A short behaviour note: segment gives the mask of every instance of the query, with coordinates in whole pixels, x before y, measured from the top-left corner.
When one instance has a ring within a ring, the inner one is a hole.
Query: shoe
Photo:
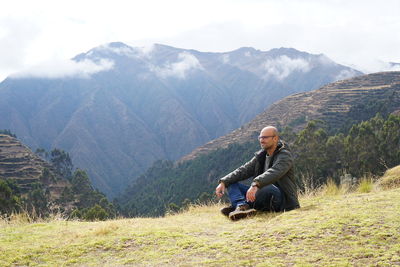
[[[230,213],[229,214],[229,218],[234,221],[238,220],[255,215],[257,211],[255,209],[251,209],[248,204],[237,206],[235,210]]]
[[[220,210],[221,213],[226,216],[229,217],[229,214],[235,210],[236,209],[232,206],[227,206],[229,207],[225,207]]]

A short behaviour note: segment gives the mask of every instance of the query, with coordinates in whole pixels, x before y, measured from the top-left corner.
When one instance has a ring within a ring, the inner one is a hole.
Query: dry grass
[[[385,189],[391,189],[400,187],[400,165],[386,171],[379,183],[380,186]]]
[[[301,196],[300,200],[302,208],[287,213],[259,213],[254,217],[236,222],[231,221],[219,213],[220,204],[197,205],[191,206],[186,210],[160,218],[145,218],[123,219],[95,222],[66,221],[58,215],[46,220],[35,221],[23,214],[15,215],[9,220],[0,220],[0,266],[387,266],[400,265],[400,188],[383,191],[376,188],[371,179],[363,179],[353,193],[330,181],[320,189]],[[386,175],[393,175],[393,171],[388,171]]]
[[[360,193],[369,193],[373,191],[374,189],[374,183],[372,178],[370,177],[363,177],[360,181],[357,187],[357,191]]]
[[[220,214],[219,210],[222,206],[217,204],[192,206],[186,211],[161,218],[146,218],[124,219],[96,222],[67,221],[60,219],[32,223],[22,219],[0,225],[0,266],[355,266],[389,266],[400,264],[400,216],[400,189],[385,191],[374,191],[368,194],[350,193],[341,195],[338,190],[328,189],[315,195],[301,198],[301,209],[285,213],[261,213],[252,218],[233,222]],[[337,192],[331,194],[325,192]]]

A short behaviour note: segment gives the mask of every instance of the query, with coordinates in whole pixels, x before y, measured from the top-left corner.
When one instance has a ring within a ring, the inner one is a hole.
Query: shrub
[[[96,205],[89,209],[83,216],[84,219],[87,220],[91,221],[102,220],[106,220],[108,216],[107,212],[99,205],[97,203]]]
[[[368,193],[372,191],[373,187],[373,181],[372,179],[368,177],[365,177],[361,179],[357,189],[358,192],[363,193]]]
[[[400,187],[400,165],[393,168],[387,170],[379,182],[379,184],[382,188],[387,189],[391,189],[395,188]]]
[[[333,181],[334,180],[330,178],[326,181],[328,182],[323,186],[323,188],[322,192],[326,195],[338,195],[342,193],[340,189],[337,184]]]

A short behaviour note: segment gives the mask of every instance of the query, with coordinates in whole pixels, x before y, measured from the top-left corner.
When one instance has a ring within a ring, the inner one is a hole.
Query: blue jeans
[[[250,187],[246,185],[239,183],[234,183],[227,187],[228,192],[228,196],[233,207],[236,207],[244,204],[248,204],[249,206],[261,211],[277,211],[277,212],[282,210],[283,198],[283,194],[279,188],[272,184],[264,187],[258,190],[256,194],[256,198],[255,202],[246,202],[246,192]]]

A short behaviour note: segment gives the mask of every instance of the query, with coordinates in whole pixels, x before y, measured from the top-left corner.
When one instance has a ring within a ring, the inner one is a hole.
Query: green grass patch
[[[372,178],[368,177],[363,177],[360,181],[358,185],[357,190],[360,193],[369,193],[373,190],[374,186],[374,182],[373,182]]]

